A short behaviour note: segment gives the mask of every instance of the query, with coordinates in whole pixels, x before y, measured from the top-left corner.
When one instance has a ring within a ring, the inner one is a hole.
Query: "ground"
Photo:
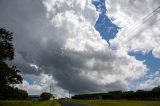
[[[39,101],[25,100],[8,100],[2,101],[1,99],[0,104],[0,106],[61,106],[55,101]]]
[[[125,100],[60,100],[58,101],[62,104],[61,105],[55,101],[40,101],[24,100],[9,100],[5,101],[0,101],[0,106],[160,106],[160,101],[141,101]]]
[[[70,100],[72,101],[81,103],[88,104],[92,106],[160,106],[160,101],[140,101],[126,100]]]
[[[69,100],[59,100],[59,102],[61,105],[62,106],[87,106],[89,105],[83,104]]]

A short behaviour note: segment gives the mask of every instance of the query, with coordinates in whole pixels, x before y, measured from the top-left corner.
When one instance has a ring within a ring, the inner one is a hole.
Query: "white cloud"
[[[154,72],[156,73],[152,73],[146,76],[147,79],[143,81],[140,81],[142,82],[137,85],[137,89],[145,89],[150,90],[155,87],[160,86],[160,79],[159,75],[160,77],[160,72],[158,71]]]
[[[122,49],[128,51],[141,51],[142,53],[146,53],[151,50],[153,50],[153,55],[158,58],[159,58],[160,50],[158,45],[160,45],[160,36],[159,31],[160,33],[160,26],[159,28],[160,23],[159,18],[160,20],[160,1],[158,0],[151,0],[153,1],[147,0],[143,1],[135,0],[129,0],[125,1],[119,0],[107,0],[106,4],[107,6],[108,13],[106,14],[111,18],[113,17],[117,20],[113,21],[113,22],[120,27],[122,27],[120,32],[118,33],[116,38],[112,40],[110,40],[111,44],[119,49]]]
[[[156,58],[160,58],[160,47],[159,46],[155,48],[154,48],[152,52],[153,54]]]
[[[139,89],[145,89],[149,90],[155,87],[159,86],[160,80],[160,78],[158,77],[154,77],[156,78],[146,80],[145,82],[141,82],[143,83],[139,85],[138,88]]]
[[[51,0],[43,0],[43,2],[46,7],[48,12],[47,15],[49,17],[53,20],[59,15],[62,13],[62,14],[66,12],[71,12],[69,11],[75,12],[72,14],[75,14],[79,16],[84,16],[86,21],[88,21],[94,25],[96,21],[94,20],[96,20],[98,15],[95,11],[95,9],[91,3],[91,0],[53,0],[55,1]],[[72,19],[74,18],[69,17]]]
[[[27,91],[29,95],[39,95],[43,92],[51,92],[56,98],[67,97],[68,97],[68,92],[60,87],[59,87],[56,85],[57,83],[51,75],[48,75],[44,73],[41,73],[39,76],[35,75],[29,75],[27,76],[31,77],[31,81],[33,81],[33,83],[31,83],[28,81],[24,79],[22,84],[15,85],[19,88],[22,89],[23,89]]]
[[[38,72],[39,68],[38,66],[34,64],[30,64],[30,67],[32,67],[36,69]]]

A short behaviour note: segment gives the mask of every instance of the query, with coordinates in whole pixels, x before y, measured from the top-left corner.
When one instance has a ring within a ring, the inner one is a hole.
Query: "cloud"
[[[137,89],[145,89],[150,90],[155,87],[159,86],[160,80],[159,75],[160,77],[160,72],[158,71],[154,72],[156,73],[151,73],[151,74],[146,76],[147,78],[147,80],[141,81],[141,83],[137,85]]]
[[[128,51],[135,51],[133,52],[139,51],[143,53],[147,53],[151,50],[153,50],[152,52],[155,57],[158,58],[159,58],[160,49],[158,45],[160,44],[159,40],[160,38],[159,31],[160,33],[159,23],[160,25],[159,17],[160,19],[160,1],[156,0],[149,1],[149,0],[142,1],[134,0],[128,0],[124,2],[125,1],[117,0],[107,0],[106,4],[107,6],[108,13],[106,14],[111,18],[115,18],[115,20],[113,22],[120,27],[121,27],[121,31],[118,33],[116,38],[109,41],[113,44],[111,45],[114,46],[118,48],[118,49],[122,49]]]
[[[156,58],[160,58],[160,48],[158,46],[155,50],[154,48],[152,52],[153,54]]]
[[[142,84],[140,84],[138,89],[145,89],[149,90],[155,87],[159,86],[160,80],[160,78],[158,77],[154,77],[156,78],[145,80],[147,81],[142,82]]]
[[[73,94],[81,93],[98,92],[105,92],[111,90],[121,90],[128,89],[129,85],[134,81],[142,77],[146,74],[148,69],[143,63],[143,61],[138,61],[133,57],[129,56],[127,52],[121,49],[116,50],[112,50],[107,43],[94,28],[94,25],[98,16],[98,13],[90,1],[82,0],[44,0],[40,3],[39,0],[31,1],[33,0],[16,0],[12,2],[5,0],[0,5],[0,12],[2,13],[2,17],[0,17],[0,23],[5,27],[11,29],[14,33],[14,42],[16,54],[15,59],[12,63],[19,67],[23,71],[23,75],[30,75],[32,79],[36,83],[30,84],[26,79],[20,87],[25,89],[31,93],[39,93],[46,88],[48,89],[49,82],[56,81],[53,84],[56,93],[62,95],[67,95],[66,91],[70,91]],[[117,47],[121,44],[121,40],[120,44],[115,46]],[[37,88],[36,91],[32,88]],[[60,91],[56,90],[60,89]]]
[[[71,2],[65,1],[61,1],[55,1],[50,5],[50,1],[46,1],[42,2],[47,6],[48,10],[47,16],[49,16],[53,25],[58,29],[65,31],[65,35],[63,36],[63,40],[65,40],[64,46],[62,46],[62,52],[61,56],[63,60],[57,61],[58,66],[54,66],[60,71],[55,71],[56,76],[55,77],[59,82],[60,86],[71,91],[75,93],[77,92],[89,92],[87,91],[95,92],[99,90],[110,90],[105,86],[110,85],[117,83],[117,82],[127,86],[129,78],[134,80],[141,77],[146,73],[147,69],[143,62],[140,62],[124,53],[120,51],[112,51],[109,47],[107,42],[101,38],[101,36],[95,30],[92,25],[93,21],[84,14],[90,13],[96,15],[96,12],[94,8],[88,12],[88,3],[86,7],[86,1],[83,6],[82,1],[79,10],[78,11],[74,8],[80,6],[74,5],[79,3],[79,1],[75,1]],[[64,82],[65,77],[62,78],[57,75],[68,76],[66,79],[69,85],[65,85]],[[118,64],[120,64],[120,67],[114,67]],[[74,7],[68,7],[69,2],[71,6]],[[75,85],[76,81],[80,85]],[[58,65],[63,65],[63,68]],[[61,5],[57,8],[57,5]],[[67,69],[67,72],[63,71]],[[129,70],[133,70],[130,73]],[[76,86],[71,88],[74,85]],[[65,7],[64,9],[61,7]]]
[[[38,75],[27,75],[23,76],[26,77],[30,78],[33,82],[34,83],[30,83],[26,80],[23,80],[23,83],[18,85],[15,85],[19,88],[26,90],[29,94],[34,95],[41,94],[43,92],[52,92],[55,97],[58,98],[64,97],[68,97],[68,92],[64,90],[60,87],[59,87],[56,85],[57,83],[52,76],[53,75],[48,75],[44,73],[41,73],[41,74],[37,76]]]

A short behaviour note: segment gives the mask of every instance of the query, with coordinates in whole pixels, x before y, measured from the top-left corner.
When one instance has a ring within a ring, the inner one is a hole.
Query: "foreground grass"
[[[0,101],[0,106],[61,106],[55,101],[40,101],[26,100],[3,100],[5,101]]]
[[[92,106],[160,106],[160,101],[137,101],[123,100],[72,100],[70,101],[77,102],[85,104],[88,104]]]

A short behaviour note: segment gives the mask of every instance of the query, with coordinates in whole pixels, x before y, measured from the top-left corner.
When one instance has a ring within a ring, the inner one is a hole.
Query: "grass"
[[[72,100],[72,101],[81,103],[86,104],[88,104],[92,106],[160,106],[160,101],[137,101],[123,100]]]
[[[40,101],[26,100],[3,100],[5,101],[0,101],[0,106],[61,106],[55,101]]]

